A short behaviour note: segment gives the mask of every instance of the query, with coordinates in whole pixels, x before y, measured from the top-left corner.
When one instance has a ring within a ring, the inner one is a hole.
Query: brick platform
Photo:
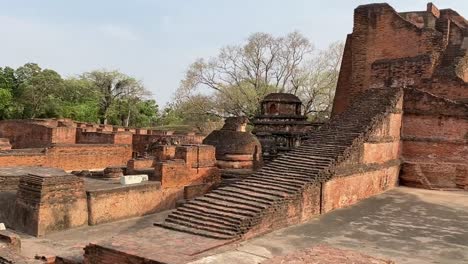
[[[56,175],[52,173],[37,173],[30,174],[21,178],[15,204],[14,219],[12,223],[14,229],[36,236],[42,236],[50,232],[86,225],[88,221],[88,217],[86,197],[83,180],[76,176],[67,174],[63,175]]]

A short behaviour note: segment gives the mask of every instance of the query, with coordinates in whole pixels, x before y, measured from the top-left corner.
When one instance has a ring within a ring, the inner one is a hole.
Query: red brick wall
[[[132,134],[129,132],[118,132],[114,133],[108,132],[102,133],[104,132],[81,132],[81,131],[77,133],[76,144],[127,144],[132,145]]]
[[[182,188],[189,185],[206,183],[215,184],[220,181],[220,173],[215,164],[215,147],[207,145],[194,145],[190,146],[175,146],[174,159],[170,160],[164,159],[165,160],[157,159],[156,158],[154,175],[152,176],[151,180],[160,181],[162,188]],[[174,147],[164,147],[159,148],[165,150],[174,150]]]
[[[439,64],[457,63],[450,51],[444,50],[448,40],[452,46],[463,41],[462,30],[455,24],[444,29],[439,26],[434,26],[432,22],[421,28],[403,18],[387,4],[372,4],[358,7],[354,14],[354,26],[353,33],[348,36],[334,104],[333,113],[338,113],[344,110],[349,104],[355,93],[364,89],[387,86],[395,86],[404,87],[410,85],[437,95],[457,100],[468,98],[467,84],[460,79],[444,76],[433,77]],[[431,13],[418,12],[425,16],[435,18]],[[444,15],[444,19],[455,19],[453,15]],[[435,7],[429,7],[430,11],[437,13]],[[450,23],[442,19],[438,23]],[[445,35],[446,33],[450,33],[450,40]],[[463,78],[464,73],[458,74]]]
[[[131,159],[131,145],[101,145],[97,144],[89,145],[79,145],[73,144],[67,145],[55,145],[49,148],[47,148],[45,153],[35,152],[37,153],[32,153],[14,154],[14,151],[10,155],[6,153],[0,155],[0,166],[43,166],[60,168],[66,170],[79,170],[102,169],[109,166],[121,166],[126,164],[129,159]]]
[[[47,175],[30,176],[25,176],[21,178],[18,191],[16,197],[12,226],[16,230],[35,236],[42,236],[51,232],[69,229],[80,226],[86,225],[88,220],[88,213],[83,179],[73,175]]]
[[[76,143],[79,144],[113,144],[115,134],[110,133],[92,132],[80,132],[78,133],[77,134],[77,138]]]
[[[352,51],[352,66],[351,83],[346,84],[348,95],[370,88],[374,85],[371,81],[373,63],[379,60],[386,59],[394,59],[410,57],[415,57],[421,55],[431,54],[440,49],[434,45],[442,45],[441,36],[436,32],[429,30],[421,29],[400,17],[393,8],[386,4],[373,4],[358,7],[355,11],[354,16],[354,27],[352,35],[351,47]],[[349,97],[347,104],[352,97]]]
[[[89,225],[94,225],[140,216],[174,208],[177,200],[183,199],[183,188],[172,188],[160,189],[160,182],[147,182],[147,183],[129,186],[122,186],[117,189],[87,191],[89,215]]]
[[[131,145],[57,145],[48,149],[47,156],[47,162],[45,166],[61,168],[65,170],[101,169],[111,166],[121,166],[126,165],[127,161],[131,158]]]
[[[57,144],[72,144],[76,143],[76,127],[57,127],[52,129],[52,143]]]
[[[20,166],[43,166],[47,163],[46,162],[47,157],[46,157],[45,153],[35,152],[37,153],[17,153],[13,151],[12,152],[4,153],[0,154],[0,167],[5,166],[3,167]]]
[[[52,143],[52,128],[40,125],[19,120],[4,120],[0,122],[0,137],[9,139],[11,144],[13,148],[38,148],[50,146]]]
[[[115,134],[113,144],[127,144],[132,145],[133,141],[133,137],[132,133],[128,132],[119,132]]]
[[[399,166],[391,166],[376,170],[362,173],[358,173],[339,178],[334,179],[325,183],[324,183],[322,192],[322,213],[324,213],[337,209],[349,206],[373,195],[381,193],[398,185]]]
[[[405,114],[403,118],[402,131],[403,146],[402,151],[403,164],[400,177],[402,184],[414,187],[437,189],[457,188],[468,189],[468,150],[467,146],[468,136],[468,106],[438,97],[413,90],[407,90],[405,97]]]
[[[139,169],[152,168],[154,163],[154,159],[152,158],[142,158],[140,159],[132,159],[127,162],[127,170],[132,171],[130,170]]]

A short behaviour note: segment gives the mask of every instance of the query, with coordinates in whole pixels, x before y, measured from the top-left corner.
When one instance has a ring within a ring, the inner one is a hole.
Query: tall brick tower
[[[399,87],[405,88],[402,128],[402,146],[401,151],[403,163],[400,178],[402,184],[426,188],[468,188],[468,54],[468,21],[452,9],[439,9],[430,2],[425,11],[397,13],[389,4],[375,4],[359,6],[354,12],[354,30],[347,37],[333,110],[334,115],[341,113],[348,107],[355,94],[368,89],[378,88]]]

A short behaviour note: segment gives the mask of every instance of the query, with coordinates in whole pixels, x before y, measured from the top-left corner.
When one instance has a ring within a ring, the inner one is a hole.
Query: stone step
[[[191,222],[183,221],[172,218],[166,218],[166,220],[164,220],[164,222],[186,227],[191,228],[197,229],[220,234],[233,237],[237,235],[239,235],[238,234],[237,230],[228,230],[223,228],[219,228],[211,227],[205,224],[195,224]]]
[[[290,165],[295,166],[301,168],[311,168],[309,167],[315,165],[320,166],[329,166],[330,162],[326,161],[316,161],[312,159],[308,160],[309,161],[303,160],[298,160],[290,159],[280,158],[275,160],[275,164],[279,164]]]
[[[268,164],[265,169],[262,169],[262,171],[275,171],[280,173],[284,171],[289,171],[296,172],[300,174],[304,174],[307,175],[308,173],[319,172],[328,167],[329,166],[320,165],[316,164],[312,165],[309,167],[296,166],[292,164],[288,165],[289,164],[279,163],[275,163],[277,162],[269,164]]]
[[[247,197],[253,200],[260,201],[261,201],[267,204],[270,204],[278,198],[276,196],[266,195],[261,194],[253,192],[249,192],[244,190],[240,190],[232,187],[233,186],[228,186],[212,191],[215,193],[219,193],[217,194],[235,197]]]
[[[283,198],[287,196],[289,194],[286,192],[280,191],[276,191],[271,189],[267,189],[262,187],[248,186],[237,184],[235,184],[230,186],[230,187],[240,189],[247,191],[251,191],[252,192],[266,195],[270,195],[275,196],[278,198]]]
[[[293,188],[285,186],[268,184],[269,183],[261,183],[249,181],[250,182],[243,181],[242,182],[238,182],[236,186],[250,186],[257,187],[280,192],[285,192],[289,194],[293,194],[297,192],[297,188]]]
[[[271,177],[267,175],[259,173],[250,177],[245,180],[260,182],[264,182],[276,184],[286,184],[295,188],[297,188],[304,185],[305,183],[309,182],[309,178],[308,180],[301,180],[288,178],[282,177]]]
[[[278,180],[265,178],[256,178],[250,177],[247,179],[243,180],[243,183],[252,184],[250,183],[257,184],[264,184],[265,186],[272,187],[286,188],[292,190],[297,190],[297,189],[302,187],[304,183],[294,182],[289,181],[282,179]]]
[[[242,223],[239,221],[232,221],[232,219],[227,219],[227,220],[222,218],[216,217],[213,215],[209,215],[198,213],[200,212],[194,213],[181,210],[177,210],[170,214],[171,215],[177,215],[182,216],[189,217],[205,221],[210,221],[221,224],[229,226],[234,226],[234,227],[239,225]]]
[[[240,225],[244,219],[245,218],[240,218],[236,215],[230,215],[222,214],[219,212],[217,212],[207,208],[202,209],[204,210],[200,210],[197,208],[192,208],[194,207],[189,208],[183,207],[178,207],[176,211],[172,213],[179,212],[188,213],[192,214],[199,215],[210,218],[220,220],[218,221],[229,222],[235,224]]]
[[[316,160],[312,158],[308,159],[296,159],[289,157],[282,157],[275,160],[275,163],[282,163],[280,164],[288,163],[289,161],[290,164],[302,166],[306,166],[307,167],[311,165],[324,165],[329,166],[331,162],[328,160]]]
[[[183,205],[186,207],[194,207],[192,206],[207,208],[212,209],[231,214],[239,215],[247,217],[251,217],[256,215],[256,212],[244,209],[229,207],[228,207],[221,205],[217,205],[213,203],[203,202],[201,201],[191,200],[185,204]]]
[[[233,209],[249,211],[256,213],[257,213],[263,209],[264,208],[254,207],[249,205],[241,204],[225,200],[221,200],[208,197],[204,196],[199,197],[195,198],[195,201],[200,202],[221,206],[228,208],[233,208]]]
[[[325,164],[330,164],[336,161],[332,158],[324,158],[322,157],[318,158],[317,156],[313,156],[305,157],[304,156],[291,153],[292,154],[287,153],[290,155],[284,156],[284,159],[294,160],[308,162],[317,162]]]
[[[177,222],[186,222],[190,223],[194,225],[206,226],[215,229],[225,230],[237,233],[239,229],[239,225],[232,225],[221,223],[217,221],[213,221],[212,219],[202,219],[189,216],[186,216],[178,214],[170,214],[165,220],[169,222],[171,222],[171,220],[175,220]]]
[[[230,211],[225,210],[222,208],[224,210],[218,210],[218,207],[209,206],[205,204],[203,205],[191,204],[187,203],[182,206],[182,208],[184,208],[191,209],[195,211],[201,211],[208,214],[216,214],[220,216],[237,220],[242,220],[249,217],[253,216],[253,213],[249,213],[247,214]]]
[[[160,223],[155,223],[155,225],[168,229],[181,232],[202,236],[215,239],[226,240],[235,238],[240,235],[228,235],[217,232],[212,232],[204,230],[197,228],[192,228],[168,222],[166,222],[159,224]]]
[[[249,200],[242,198],[238,198],[231,196],[224,196],[214,193],[209,193],[204,196],[205,197],[207,197],[220,200],[227,201],[238,204],[245,205],[258,208],[260,209],[264,209],[267,208],[266,204],[255,201]]]
[[[269,179],[282,180],[282,179],[299,181],[303,183],[304,184],[308,182],[315,177],[316,174],[311,174],[310,176],[298,175],[282,174],[278,172],[273,172],[265,170],[263,172],[263,170],[252,176],[266,177],[265,178]]]

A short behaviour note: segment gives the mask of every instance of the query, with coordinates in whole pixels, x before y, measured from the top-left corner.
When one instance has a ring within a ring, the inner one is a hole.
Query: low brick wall
[[[320,214],[321,202],[321,184],[308,184],[304,188],[302,193],[284,203],[279,204],[274,207],[269,207],[263,216],[260,222],[243,235],[243,239],[247,239],[282,228],[292,225],[308,221],[309,220]]]
[[[383,192],[398,185],[399,165],[394,166],[386,166],[380,169],[354,174],[339,178],[332,179],[322,185],[322,201],[321,210],[323,214],[333,210],[349,206],[369,197]]]
[[[176,201],[183,198],[183,189],[177,188],[161,189],[161,184],[158,182],[145,182],[145,183],[126,186],[120,186],[112,189],[92,190],[87,191],[87,198],[89,214],[89,225],[95,225],[114,221],[134,217],[141,216],[172,208],[174,208]]]
[[[85,170],[102,169],[111,166],[121,166],[125,165],[132,155],[131,145],[117,145],[91,144],[87,145],[81,144],[57,144],[45,149],[31,149],[4,151],[0,153],[0,166],[40,166],[60,168],[66,170]]]

